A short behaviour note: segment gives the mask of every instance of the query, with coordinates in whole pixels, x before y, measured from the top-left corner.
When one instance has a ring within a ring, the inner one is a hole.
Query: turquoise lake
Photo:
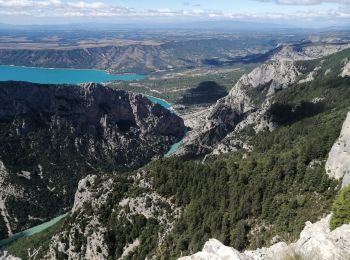
[[[86,70],[82,69],[60,69],[38,68],[27,67],[11,66],[0,66],[0,81],[16,80],[17,81],[27,81],[35,83],[50,84],[75,84],[89,82],[93,82],[100,83],[115,80],[129,81],[143,79],[147,76],[141,75],[114,75],[110,74],[105,71],[101,70],[94,70],[90,69]]]

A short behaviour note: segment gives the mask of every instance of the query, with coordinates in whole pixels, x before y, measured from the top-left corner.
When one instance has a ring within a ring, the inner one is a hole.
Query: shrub
[[[334,211],[330,224],[331,231],[332,230],[344,224],[346,224],[350,223],[350,185],[340,191],[340,192],[336,197],[334,201],[332,209]]]

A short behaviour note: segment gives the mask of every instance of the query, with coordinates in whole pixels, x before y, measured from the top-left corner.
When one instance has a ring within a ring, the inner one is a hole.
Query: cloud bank
[[[180,19],[197,19],[226,20],[230,19],[251,20],[256,21],[260,20],[269,21],[298,21],[303,20],[308,21],[312,20],[316,21],[318,20],[323,22],[328,21],[332,22],[340,20],[344,21],[350,19],[350,0],[254,0],[262,2],[274,2],[278,4],[291,5],[313,5],[323,3],[335,3],[346,4],[341,8],[310,12],[305,10],[289,12],[246,12],[242,13],[236,12],[228,12],[221,10],[212,10],[202,9],[201,6],[192,6],[189,8],[181,10],[165,9],[138,9],[108,4],[100,1],[93,2],[81,1],[72,1],[66,2],[59,0],[0,0],[0,15],[3,21],[7,17],[25,17],[39,19],[48,19],[65,17],[71,19],[76,19],[93,18],[108,18],[112,23],[114,20],[149,19],[158,18],[175,20]]]
[[[274,2],[278,4],[289,5],[316,5],[324,3],[328,3],[345,4],[350,4],[350,0],[257,0],[255,1],[266,2]]]

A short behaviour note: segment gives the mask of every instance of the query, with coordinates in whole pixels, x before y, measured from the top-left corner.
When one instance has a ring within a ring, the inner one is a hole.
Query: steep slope
[[[202,117],[198,119],[193,129],[184,140],[184,143],[177,153],[179,155],[202,155],[213,151],[216,144],[220,141],[228,134],[233,131],[238,124],[248,118],[250,114],[258,112],[263,114],[268,107],[270,97],[274,95],[279,90],[287,88],[296,81],[300,73],[292,61],[277,61],[270,63],[264,64],[255,69],[247,75],[243,75],[242,77],[235,85],[227,96],[217,101],[215,105],[202,114]]]
[[[178,141],[183,136],[185,128],[182,119],[159,105],[153,103],[141,95],[115,90],[94,84],[77,85],[41,85],[22,82],[1,82],[0,87],[0,180],[1,187],[0,196],[1,221],[0,238],[27,228],[70,208],[73,204],[74,194],[79,180],[90,173],[98,174],[105,171],[113,172],[138,167],[146,163],[156,156],[162,156],[172,144]]]

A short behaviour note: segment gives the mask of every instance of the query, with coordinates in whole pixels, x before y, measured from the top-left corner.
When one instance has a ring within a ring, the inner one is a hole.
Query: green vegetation
[[[109,256],[113,259],[118,259],[122,254],[125,246],[133,243],[137,238],[140,244],[134,251],[129,254],[127,259],[145,259],[151,256],[150,254],[158,245],[158,234],[160,230],[160,226],[157,220],[152,217],[147,219],[143,215],[137,214],[127,214],[131,212],[128,206],[125,211],[121,213],[121,209],[115,211],[115,206],[120,202],[123,197],[127,197],[131,198],[137,196],[142,196],[148,189],[138,187],[137,185],[133,185],[133,181],[122,176],[115,176],[112,195],[108,197],[108,201],[94,214],[99,214],[100,218],[100,222],[104,224],[107,228],[107,233],[104,235],[109,249]],[[148,206],[150,206],[150,201],[148,201]],[[96,188],[99,186],[95,184]]]
[[[181,103],[186,104],[200,104],[213,103],[217,101],[219,99],[227,95],[228,93],[224,87],[220,85],[219,85],[214,81],[204,81],[206,82],[201,82],[197,87],[187,90],[183,96],[181,100]]]
[[[340,192],[336,197],[334,201],[332,209],[333,213],[332,218],[330,223],[330,227],[332,230],[344,224],[349,224],[350,222],[350,186],[348,186],[343,189]]]
[[[230,67],[211,69],[193,70],[182,72],[177,72],[165,74],[157,74],[148,79],[141,80],[136,82],[113,82],[111,86],[115,88],[127,90],[138,93],[142,93],[164,99],[173,104],[181,104],[182,99],[186,92],[196,89],[202,82],[214,82],[218,85],[223,86],[226,90],[228,92],[244,73],[248,73],[255,68],[259,64],[250,64],[244,65]],[[214,102],[217,100],[209,100],[209,102]]]

